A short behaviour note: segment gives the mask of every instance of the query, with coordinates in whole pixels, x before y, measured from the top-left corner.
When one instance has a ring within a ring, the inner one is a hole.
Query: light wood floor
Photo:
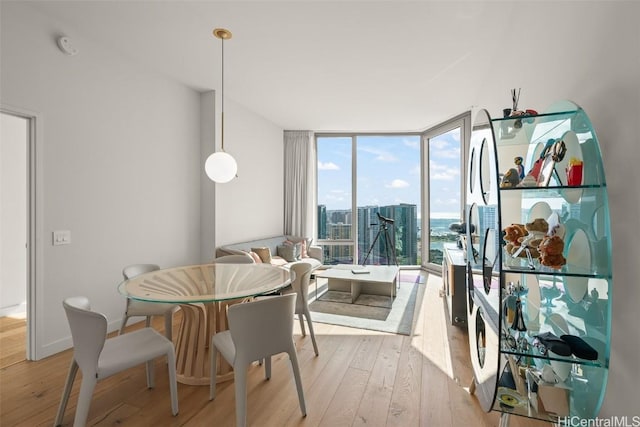
[[[315,323],[320,356],[315,358],[309,337],[302,338],[297,328],[295,334],[308,412],[306,419],[301,416],[288,361],[284,355],[273,358],[272,379],[265,382],[261,366],[251,366],[248,377],[248,424],[254,426],[402,426],[498,426],[500,414],[483,412],[466,388],[472,379],[466,331],[450,325],[446,319],[446,305],[438,293],[441,283],[440,277],[430,276],[418,295],[413,336],[403,336]],[[208,387],[178,384],[180,412],[175,418],[171,416],[165,361],[159,360],[156,366],[156,389],[146,389],[144,366],[135,368],[98,382],[89,415],[89,426],[235,426],[235,403],[233,381],[219,384],[215,401],[208,401]],[[17,426],[51,426],[56,412],[71,356],[70,350],[37,362],[22,361],[0,370],[0,425],[4,427]],[[78,375],[64,419],[64,425],[72,425],[80,380]],[[510,427],[550,426],[550,424],[512,416]],[[153,325],[161,330],[163,321],[159,319]]]
[[[0,369],[25,360],[26,358],[26,318],[0,317]]]

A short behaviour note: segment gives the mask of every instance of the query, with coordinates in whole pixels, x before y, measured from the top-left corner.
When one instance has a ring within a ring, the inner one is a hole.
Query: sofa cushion
[[[259,256],[263,263],[271,263],[271,251],[269,247],[260,247],[258,248],[251,248],[251,252],[254,252]]]
[[[287,267],[289,264],[285,259],[279,256],[272,256],[271,261],[271,265],[283,267]]]

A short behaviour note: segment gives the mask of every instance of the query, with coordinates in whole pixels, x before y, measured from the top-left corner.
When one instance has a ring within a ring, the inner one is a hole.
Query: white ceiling
[[[225,43],[225,95],[286,129],[308,129],[318,131],[409,131],[423,129],[469,109],[489,91],[500,90],[507,102],[509,89],[518,84],[494,76],[496,68],[509,60],[503,49],[490,49],[498,43],[510,42],[520,23],[513,19],[515,3],[480,2],[318,1],[251,2],[187,1],[38,1],[29,3],[54,20],[61,34],[68,35],[81,52],[99,44],[146,69],[163,74],[198,90],[208,90],[220,87],[220,41],[212,36],[212,28],[223,27],[233,31],[233,39]]]

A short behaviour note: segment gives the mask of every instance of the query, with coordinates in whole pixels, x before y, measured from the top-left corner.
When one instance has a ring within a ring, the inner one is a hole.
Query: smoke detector
[[[73,45],[69,37],[65,36],[62,36],[57,39],[58,48],[59,47],[62,52],[68,55],[73,56],[77,54],[79,52],[77,48],[73,46]]]

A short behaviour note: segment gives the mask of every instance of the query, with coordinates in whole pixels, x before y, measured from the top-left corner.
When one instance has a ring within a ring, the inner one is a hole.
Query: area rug
[[[316,322],[407,335],[411,335],[416,299],[420,285],[425,283],[425,275],[417,271],[401,271],[396,296],[392,301],[389,296],[361,294],[354,304],[350,304],[350,296],[349,292],[327,291],[327,280],[320,278],[317,283],[320,300],[315,299],[315,283],[310,285],[310,307],[312,319]]]

